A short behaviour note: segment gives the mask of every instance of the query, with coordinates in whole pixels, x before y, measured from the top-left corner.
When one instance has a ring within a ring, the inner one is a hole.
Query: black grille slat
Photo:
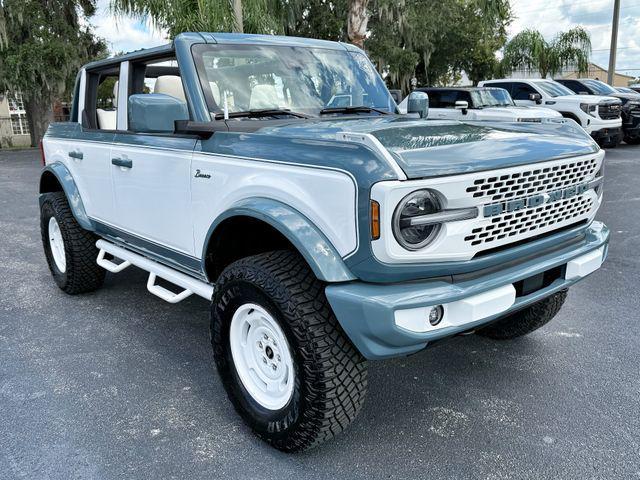
[[[598,111],[600,118],[606,120],[610,120],[617,119],[621,117],[621,110],[620,105],[614,104],[603,104],[598,106]]]

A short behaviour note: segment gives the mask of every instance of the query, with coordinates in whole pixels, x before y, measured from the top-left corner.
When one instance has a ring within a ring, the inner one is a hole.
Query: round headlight
[[[429,244],[436,236],[440,228],[440,224],[412,225],[412,218],[439,212],[441,208],[437,197],[431,190],[418,190],[404,197],[395,210],[393,217],[393,230],[396,240],[405,248],[409,250],[417,250],[422,248]]]

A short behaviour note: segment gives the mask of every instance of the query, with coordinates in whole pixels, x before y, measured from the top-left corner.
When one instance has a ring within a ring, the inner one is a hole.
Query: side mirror
[[[189,115],[186,103],[174,97],[163,94],[136,94],[129,97],[128,104],[129,129],[136,132],[147,133],[173,133],[175,128],[174,124],[176,120],[189,120]]]
[[[429,104],[429,99],[428,95],[424,92],[418,91],[414,91],[409,94],[407,105],[407,113],[418,113],[421,118],[426,118],[428,114]]]
[[[541,104],[542,102],[542,98],[541,94],[537,93],[530,93],[529,95],[529,99],[530,101],[534,101],[537,104]]]
[[[461,110],[463,115],[465,115],[467,114],[468,106],[468,102],[466,101],[456,101],[455,104],[455,109],[460,110]]]
[[[397,89],[390,89],[389,92],[391,96],[397,104],[401,103],[402,99],[402,94],[401,90]]]

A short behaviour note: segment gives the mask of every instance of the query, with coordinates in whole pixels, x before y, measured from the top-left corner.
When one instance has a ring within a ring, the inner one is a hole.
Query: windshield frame
[[[205,66],[204,55],[208,52],[237,50],[241,52],[249,52],[253,49],[264,48],[275,50],[280,49],[299,49],[329,52],[333,52],[337,55],[344,55],[355,78],[360,71],[371,80],[370,86],[379,94],[386,105],[374,105],[372,112],[367,112],[350,113],[350,115],[380,115],[374,109],[382,109],[391,114],[398,114],[398,107],[381,76],[366,54],[359,51],[353,51],[342,46],[334,48],[321,46],[313,46],[290,44],[241,43],[243,44],[229,43],[208,44],[201,43],[192,45],[191,52],[200,87],[202,91],[207,109],[212,119],[216,116],[223,113],[223,106],[216,103],[210,85],[210,77]],[[309,117],[314,118],[320,117],[320,110],[332,106],[327,104],[313,112],[308,111],[316,108],[311,106],[299,111]],[[371,69],[369,73],[361,66],[361,62],[366,62]],[[241,110],[229,110],[229,114],[244,112]],[[351,105],[355,107],[369,107],[369,105]],[[304,120],[304,118],[291,117],[295,120]],[[336,92],[331,98],[341,95]],[[258,117],[251,120],[258,120],[263,118]],[[298,106],[291,109],[298,111]],[[251,108],[243,111],[249,113]],[[365,91],[364,96],[370,95]]]
[[[541,80],[533,83],[547,95],[553,98],[560,96],[569,95],[577,95],[572,90],[558,82],[551,80]],[[552,92],[549,87],[545,88],[547,85],[551,85],[551,88],[558,88],[562,93]]]

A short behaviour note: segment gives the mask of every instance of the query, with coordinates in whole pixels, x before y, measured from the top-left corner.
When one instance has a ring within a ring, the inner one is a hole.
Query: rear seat
[[[113,101],[114,109],[111,110],[99,109],[96,110],[97,116],[98,128],[104,130],[116,130],[117,126],[117,116],[118,94],[118,86],[120,82],[116,81],[114,86],[113,95]]]

